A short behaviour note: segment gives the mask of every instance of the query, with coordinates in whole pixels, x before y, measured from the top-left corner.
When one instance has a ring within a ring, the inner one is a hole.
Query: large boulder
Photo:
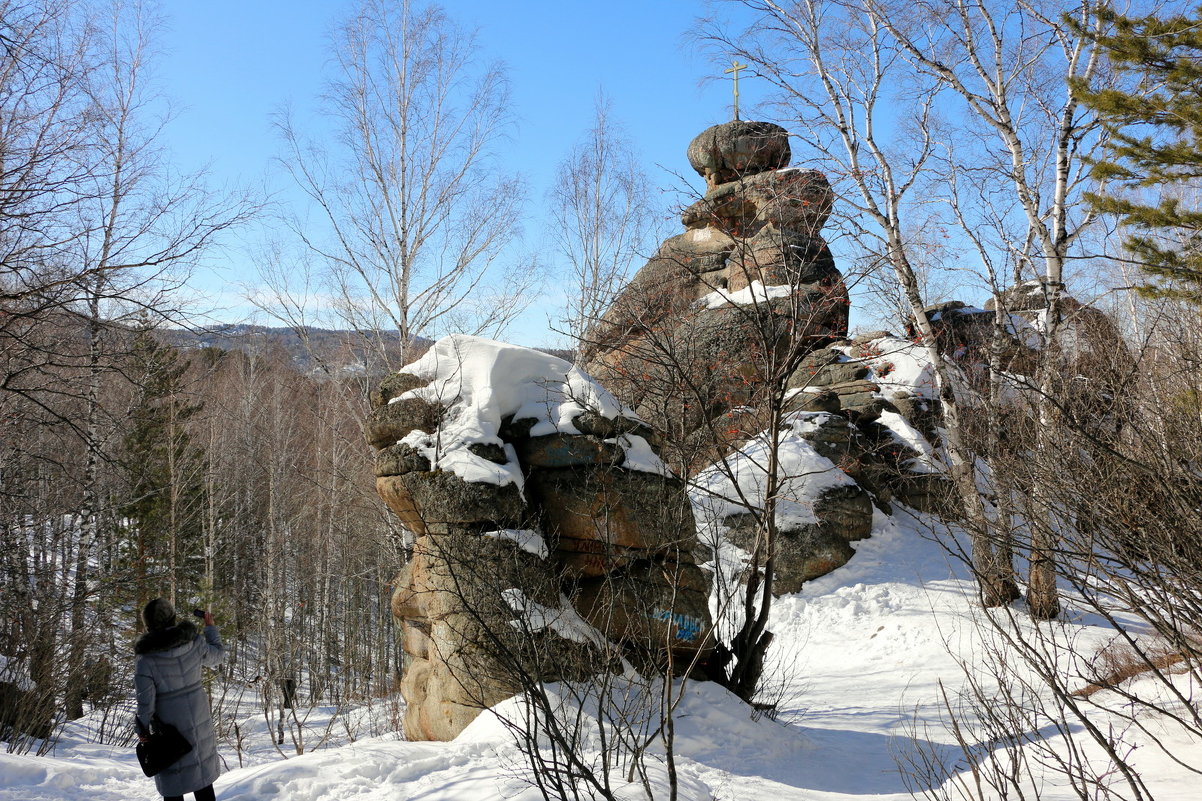
[[[823,576],[844,565],[853,557],[855,552],[850,543],[868,537],[872,527],[873,505],[867,492],[854,484],[830,488],[819,496],[812,508],[815,523],[779,526],[775,543],[775,566],[773,592],[777,596],[799,591],[805,582]],[[765,535],[760,514],[741,514],[726,518],[727,536],[732,543],[746,550],[761,546]]]
[[[584,618],[596,628],[614,633],[632,646],[627,653],[641,660],[661,661],[667,658],[669,650],[675,659],[695,659],[709,650],[702,641],[709,635],[709,577],[689,561],[638,561],[611,575],[579,582],[572,600]],[[678,672],[690,666],[677,664]]]
[[[735,121],[704,130],[688,148],[693,167],[707,179],[707,194],[681,214],[687,232],[666,240],[585,337],[585,369],[635,409],[671,443],[679,443],[712,420],[741,407],[762,405],[764,389],[775,379],[764,374],[764,367],[791,359],[798,349],[818,348],[847,335],[849,296],[820,231],[832,207],[833,191],[825,176],[817,171],[789,168],[788,132],[771,123]],[[692,459],[677,449],[670,456],[685,463]]]
[[[583,470],[562,468],[533,470],[526,488],[532,503],[540,510],[542,528],[551,538],[558,556],[569,571],[589,576],[602,576],[632,560],[666,556],[696,540],[694,520],[683,483],[676,479],[649,473],[614,470]]]
[[[787,130],[769,122],[737,120],[710,127],[698,135],[688,146],[687,156],[694,169],[705,178],[710,187],[729,182],[743,176],[787,167],[791,156]]]
[[[714,229],[736,240],[754,234],[767,227],[794,232],[802,236],[816,237],[827,220],[833,205],[833,191],[826,177],[818,171],[791,168],[756,174],[748,174],[736,180],[712,186],[703,198],[686,208],[681,215],[682,223],[689,229]]]
[[[600,671],[620,670],[620,653],[639,654],[640,667],[658,670],[669,664],[686,671],[704,662],[711,648],[707,578],[692,561],[697,534],[684,486],[658,459],[648,426],[572,365],[545,354],[467,337],[453,337],[435,344],[427,356],[387,380],[371,397],[375,409],[365,432],[376,451],[377,491],[410,533],[409,559],[394,581],[392,611],[400,623],[405,659],[401,690],[408,704],[403,726],[410,739],[452,739],[483,709],[527,688],[529,681],[581,680]],[[654,602],[647,622],[631,609],[618,608],[637,602]],[[612,588],[613,592],[583,592],[581,583]]]

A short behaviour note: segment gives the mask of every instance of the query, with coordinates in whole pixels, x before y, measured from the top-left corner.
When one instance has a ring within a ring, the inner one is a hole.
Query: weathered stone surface
[[[434,660],[414,659],[406,667],[400,683],[400,690],[407,703],[402,725],[408,738],[415,740],[451,740],[477,717],[481,710],[480,706],[464,704],[449,699],[441,690],[457,688],[457,684],[452,676],[440,675]]]
[[[575,435],[556,434],[528,439],[518,446],[518,456],[524,466],[542,468],[561,468],[583,466],[618,466],[625,460],[625,451],[614,442],[607,442],[598,437]]]
[[[512,484],[501,486],[466,482],[453,473],[445,471],[413,472],[377,478],[377,492],[412,532],[423,534],[431,523],[491,522],[500,527],[511,527],[519,525],[525,510],[520,491]]]
[[[416,539],[412,553],[401,574],[397,577],[391,602],[393,610],[399,613],[398,618],[417,620],[428,628],[431,622],[452,613],[461,607],[453,586],[444,586],[441,579],[446,570],[439,565],[437,553],[431,553],[428,537],[421,536]]]
[[[820,529],[835,534],[846,541],[857,541],[868,537],[872,527],[873,508],[867,492],[855,485],[846,485],[830,489],[823,493],[815,503],[814,512],[821,522],[817,524]]]
[[[739,406],[716,417],[706,426],[690,434],[679,449],[682,456],[686,458],[690,475],[712,464],[732,453],[749,438],[764,430],[770,419],[761,410],[750,406]]]
[[[782,532],[773,587],[773,595],[778,596],[800,591],[804,583],[823,576],[847,564],[856,553],[847,541],[832,533],[818,529]]]
[[[412,472],[425,472],[431,469],[430,460],[413,447],[398,442],[383,448],[377,452],[375,459],[375,473],[377,477],[401,475]]]
[[[864,380],[854,380],[828,385],[824,388],[838,397],[841,409],[851,414],[857,422],[877,420],[883,411],[897,411],[889,401],[880,396],[877,384]]]
[[[858,481],[861,479],[860,473],[868,446],[864,441],[857,427],[850,422],[847,417],[839,414],[822,414],[809,418],[814,425],[800,435],[819,453]]]
[[[879,389],[878,385],[870,381],[864,380],[849,380],[851,381],[833,382],[826,385],[827,389],[842,397],[847,396],[867,394],[870,395],[877,393]]]
[[[604,439],[611,439],[620,435],[631,434],[642,436],[650,441],[655,436],[653,430],[641,421],[620,416],[612,418],[608,418],[593,412],[586,412],[572,418],[572,425],[583,434]]]
[[[864,381],[869,374],[869,368],[862,363],[849,361],[837,361],[833,359],[825,364],[818,363],[807,358],[790,378],[787,384],[788,388],[830,387]],[[869,384],[874,392],[876,388],[876,384]],[[830,354],[830,351],[822,350],[821,354]]]
[[[416,540],[411,559],[398,576],[391,607],[401,619],[407,662],[401,688],[410,708],[404,722],[410,738],[450,738],[475,717],[478,711],[520,691],[520,675],[547,675],[548,679],[582,678],[605,664],[598,659],[593,646],[565,640],[549,630],[527,630],[521,624],[527,617],[529,604],[553,608],[562,602],[558,575],[546,560],[519,547],[515,541],[473,527],[442,525]]]
[[[701,199],[684,210],[681,219],[686,228],[695,230],[716,229],[735,240],[752,235],[769,226],[801,236],[816,237],[828,218],[833,204],[833,192],[824,175],[816,171],[789,169],[751,175],[714,187]]]
[[[528,478],[526,490],[533,503],[541,510],[542,528],[554,542],[585,550],[578,543],[593,541],[613,549],[632,549],[640,553],[663,553],[695,539],[695,523],[681,481],[649,473],[621,470],[586,470],[558,469],[536,471]]]
[[[412,560],[405,562],[405,564],[392,581],[393,593],[390,600],[390,609],[394,617],[399,620],[425,616],[416,598],[416,592],[412,585]]]
[[[831,391],[804,391],[794,396],[787,407],[787,411],[814,412],[824,412],[833,413],[841,410],[840,397]]]
[[[369,444],[376,449],[383,448],[398,441],[414,430],[429,432],[435,431],[442,417],[443,409],[439,406],[417,398],[406,398],[391,401],[372,410],[364,423],[364,434]]]
[[[704,177],[710,187],[731,181],[741,176],[782,168],[788,165],[791,154],[786,129],[771,123],[754,121],[732,121],[707,128],[688,145],[687,154],[690,163],[697,172]]]
[[[544,559],[523,549],[511,539],[488,534],[488,526],[482,530],[463,526],[441,526],[417,542],[414,549],[414,564],[424,564],[427,573],[419,579],[414,579],[415,585],[453,593],[456,599],[454,607],[469,606],[480,616],[495,615],[497,621],[509,621],[513,616],[513,610],[502,597],[502,589],[518,588],[526,597],[545,605],[557,605],[558,596],[557,577]],[[494,621],[484,620],[490,626]]]
[[[856,485],[828,489],[815,503],[813,512],[820,522],[803,526],[780,530],[777,542],[773,592],[776,596],[799,591],[804,582],[820,577],[846,564],[856,552],[849,543],[869,536],[874,509],[868,494]],[[728,533],[731,542],[745,549],[754,547],[758,531],[754,515],[738,515],[727,519]]]
[[[918,397],[906,392],[895,392],[890,394],[889,400],[906,421],[913,426],[931,442],[938,442],[938,428],[942,423],[942,411],[939,400]]]
[[[904,473],[892,479],[890,486],[895,500],[919,511],[937,515],[945,520],[954,521],[963,519],[965,512],[953,482],[946,475],[931,473]]]
[[[669,647],[680,653],[712,650],[712,643],[707,637],[710,625],[708,609],[708,582],[695,565],[640,561],[618,574],[582,582],[572,601],[583,617],[596,628],[634,647],[647,651]]]
[[[518,443],[528,438],[532,429],[539,421],[534,418],[526,418],[514,419],[511,415],[502,418],[498,433],[504,442]]]
[[[728,287],[730,291],[738,291],[757,281],[767,286],[797,286],[822,283],[833,284],[841,278],[828,247],[823,240],[793,231],[782,232],[774,227],[766,227],[754,236],[740,241],[728,259],[729,271]]]
[[[409,532],[419,536],[426,533],[426,524],[420,508],[415,504],[407,486],[399,476],[381,476],[376,479],[376,487],[377,493],[393,513],[397,515],[403,525]]]
[[[472,443],[467,448],[469,452],[478,457],[496,464],[507,464],[510,459],[503,445],[499,443]]]
[[[555,542],[555,559],[568,575],[577,576],[600,577],[624,567],[634,559],[651,558],[653,554],[647,550],[627,548],[611,544],[601,540],[577,538],[560,534]]]
[[[401,620],[401,631],[402,643],[405,653],[417,658],[430,660],[432,651],[431,647],[430,624],[426,620],[411,617]]]
[[[407,392],[424,386],[426,382],[417,376],[407,373],[397,372],[387,376],[373,389],[369,393],[369,401],[371,408],[379,408],[389,403],[393,399]]]
[[[691,430],[699,427],[705,419],[716,417],[732,408],[751,404],[757,391],[763,388],[764,382],[760,369],[764,359],[755,356],[765,342],[783,343],[788,337],[793,320],[784,313],[779,313],[766,304],[758,309],[723,307],[682,318],[671,335],[672,342],[688,343],[680,348],[680,357],[673,367],[674,371],[688,375],[688,393],[705,405],[694,405],[684,423]],[[654,410],[639,406],[640,414],[655,418]]]
[[[600,671],[620,669],[616,654],[634,648],[649,669],[660,669],[667,649],[679,650],[686,665],[697,654],[682,643],[691,626],[708,624],[708,578],[690,560],[696,539],[695,525],[682,481],[620,468],[626,452],[614,438],[654,437],[647,425],[633,418],[606,418],[590,411],[573,418],[576,429],[590,433],[529,437],[534,420],[503,420],[500,429],[502,443],[476,443],[468,448],[478,457],[508,464],[513,453],[527,476],[525,499],[516,486],[465,482],[452,472],[432,470],[418,450],[395,443],[385,444],[377,458],[377,491],[414,535],[410,559],[394,580],[392,610],[401,622],[405,669],[401,687],[408,704],[404,724],[409,738],[451,739],[484,708],[522,690],[520,676],[554,680],[581,680]],[[596,575],[604,582],[641,562],[663,565],[670,553],[683,584],[679,591],[703,599],[689,613],[667,610],[659,625],[676,639],[648,648],[644,629],[625,624],[608,632],[616,644],[608,649],[567,639],[540,624],[543,609],[556,609],[582,576]],[[552,552],[544,556],[529,528],[541,531]],[[636,635],[645,639],[638,644],[622,641]]]
[[[641,333],[646,324],[676,314],[689,307],[698,296],[701,285],[692,267],[691,248],[682,235],[664,243],[657,254],[635,275],[631,282],[620,294],[586,338],[585,357],[590,360],[595,359],[604,344],[608,353],[613,344],[622,342]]]
[[[665,240],[658,251],[657,258],[668,261],[687,272],[691,276],[699,278],[707,274],[724,268],[730,252],[736,245],[736,240],[715,228],[704,228],[690,230]]]

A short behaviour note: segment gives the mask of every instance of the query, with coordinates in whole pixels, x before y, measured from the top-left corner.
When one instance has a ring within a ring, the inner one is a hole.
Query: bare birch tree
[[[559,166],[550,195],[551,204],[552,238],[568,267],[571,284],[563,326],[573,342],[580,343],[586,331],[607,308],[626,279],[635,260],[645,255],[655,220],[648,180],[636,161],[628,138],[612,117],[611,105],[604,96],[597,98],[594,125]],[[578,354],[577,365],[583,365],[582,356]]]
[[[494,280],[491,270],[515,239],[523,188],[518,180],[503,174],[496,149],[510,125],[508,87],[500,65],[480,65],[474,35],[458,27],[438,6],[421,7],[406,0],[363,0],[335,33],[333,55],[337,76],[323,97],[322,108],[335,124],[333,148],[313,143],[287,114],[278,123],[287,148],[282,162],[324,224],[319,231],[299,223],[295,231],[323,268],[338,317],[372,339],[382,331],[396,332],[406,350],[417,336],[455,327],[473,334],[494,331],[511,319],[532,271],[511,270],[504,278],[517,282],[506,288]]]
[[[149,82],[157,20],[153,7],[137,2],[64,3],[31,1],[0,6],[0,34],[5,46],[0,79],[0,150],[6,159],[0,181],[2,265],[0,272],[0,352],[3,363],[1,393],[19,398],[20,417],[6,420],[16,429],[53,421],[80,462],[62,459],[63,449],[33,450],[34,458],[47,460],[56,481],[32,492],[56,496],[72,522],[61,545],[62,559],[72,568],[54,579],[63,603],[43,608],[48,619],[39,624],[64,652],[40,687],[63,694],[67,716],[83,715],[88,647],[107,649],[92,636],[98,597],[96,548],[109,493],[117,480],[109,446],[118,440],[127,397],[101,392],[105,381],[119,374],[128,339],[116,324],[136,311],[168,316],[168,298],[198,257],[226,231],[244,221],[255,208],[244,196],[217,196],[205,190],[200,176],[176,176],[163,161],[158,140],[164,123]],[[33,520],[54,513],[48,504],[32,504]]]
[[[0,164],[0,298],[5,304],[7,332],[17,301],[31,302],[79,275],[78,266],[68,266],[60,256],[63,244],[73,240],[75,233],[69,224],[71,207],[84,193],[84,184],[90,173],[92,143],[86,135],[86,102],[80,89],[86,71],[87,39],[73,24],[70,3],[32,0],[6,0],[0,4]]]
[[[112,420],[123,412],[101,408],[99,393],[102,372],[118,368],[113,346],[125,336],[102,342],[109,327],[148,313],[167,320],[178,316],[172,294],[182,286],[199,256],[227,230],[243,223],[254,211],[254,205],[246,195],[216,196],[203,185],[203,175],[176,176],[163,161],[159,134],[168,120],[154,108],[161,99],[152,88],[152,65],[156,38],[161,22],[153,5],[136,0],[113,0],[90,9],[96,16],[85,21],[90,28],[90,68],[80,88],[86,97],[95,160],[86,181],[87,199],[75,206],[74,229],[80,233],[64,251],[69,261],[85,271],[69,288],[70,309],[86,323],[88,344],[84,379],[85,409],[82,440],[87,454],[82,486],[81,527],[72,610],[72,632],[82,632],[90,561],[97,534],[100,497],[98,489],[104,449],[116,428]],[[74,637],[70,659],[74,671],[79,670],[84,637]],[[82,706],[69,695],[69,714],[82,715]]]
[[[989,607],[1006,603],[1017,595],[1008,566],[995,545],[1002,537],[993,528],[978,490],[974,456],[965,439],[962,407],[966,401],[962,377],[939,349],[922,294],[919,271],[912,256],[912,216],[922,217],[920,197],[929,199],[932,185],[927,172],[940,139],[935,115],[939,82],[907,68],[903,51],[880,20],[851,4],[833,4],[812,0],[785,3],[772,0],[744,0],[740,3],[758,15],[749,29],[733,35],[717,25],[707,24],[702,31],[703,38],[743,61],[778,91],[780,108],[794,123],[790,132],[802,141],[835,186],[840,221],[892,270],[938,377],[950,469],[974,535],[973,556],[980,577],[982,602]]]
[[[1036,449],[1055,447],[1046,435],[1056,427],[1058,381],[1063,368],[1060,333],[1065,272],[1080,238],[1094,220],[1091,209],[1081,201],[1089,169],[1087,157],[1097,146],[1101,129],[1094,114],[1077,100],[1072,85],[1097,82],[1102,72],[1101,54],[1093,35],[1103,23],[1096,0],[1081,0],[1071,5],[1032,0],[993,4],[958,0],[935,0],[905,4],[866,0],[862,10],[889,33],[909,65],[960,101],[952,108],[969,119],[955,159],[958,165],[979,164],[977,180],[1008,187],[1009,199],[988,204],[988,212],[973,220],[972,228],[984,220],[1016,217],[1017,231],[1007,236],[1002,246],[1017,253],[1016,270],[1035,266],[1035,291],[1043,296],[1042,334],[1043,350],[1033,388],[1039,399]],[[1028,606],[1034,618],[1055,618],[1059,608],[1052,562],[1055,542],[1037,538],[1031,542]],[[1058,514],[1049,504],[1039,504],[1044,517]],[[1039,486],[1032,487],[1033,497],[1040,496]]]

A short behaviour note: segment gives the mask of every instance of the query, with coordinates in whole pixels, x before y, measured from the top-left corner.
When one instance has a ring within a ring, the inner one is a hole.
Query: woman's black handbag
[[[146,740],[139,742],[136,748],[136,754],[145,776],[152,777],[174,764],[194,748],[173,725],[163,722],[155,715],[152,719],[151,727]]]

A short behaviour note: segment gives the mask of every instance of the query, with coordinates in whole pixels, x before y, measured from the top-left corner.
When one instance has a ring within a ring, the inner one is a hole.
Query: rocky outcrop
[[[395,581],[392,608],[404,633],[405,730],[410,739],[450,739],[485,708],[539,681],[579,679],[607,670],[701,670],[712,651],[709,598],[713,573],[730,587],[749,554],[762,550],[765,530],[776,532],[774,594],[789,593],[847,563],[879,514],[901,505],[955,520],[960,514],[939,450],[942,410],[928,352],[913,339],[879,332],[848,339],[848,292],[821,233],[834,199],[825,175],[791,167],[787,132],[769,123],[735,121],[703,131],[688,147],[689,162],[706,179],[706,193],[680,214],[685,231],[666,240],[589,332],[581,352],[588,373],[544,354],[467,337],[449,337],[375,390],[365,436],[376,452],[377,490],[411,535],[409,560]],[[1033,364],[1041,308],[1030,286],[1007,298],[1009,340],[998,344],[993,312],[952,302],[928,309],[940,348],[978,389],[987,385],[990,354],[1015,373]],[[1085,371],[1106,353],[1104,323],[1087,308],[1066,301],[1066,330],[1090,336],[1100,347],[1074,345],[1071,366]],[[679,477],[665,467],[664,461],[683,467]]]
[[[851,340],[840,341],[809,355],[790,378],[798,410],[829,412],[823,424],[808,436],[818,449],[871,494],[878,505],[887,510],[895,502],[954,521],[962,513],[953,501],[953,485],[931,451],[940,441],[941,411],[934,378],[921,346],[880,331]]]
[[[527,688],[529,682],[585,678],[599,670],[620,670],[624,660],[639,669],[657,670],[670,661],[678,671],[698,669],[710,650],[709,578],[693,561],[697,531],[683,482],[666,469],[647,438],[649,429],[570,364],[541,353],[467,337],[453,337],[436,343],[430,354],[386,381],[372,396],[373,408],[364,435],[377,449],[377,492],[412,535],[409,560],[394,582],[392,610],[401,625],[406,656],[401,690],[407,702],[404,726],[409,739],[451,740],[483,709]]]
[[[856,428],[887,407],[876,386],[864,380],[869,370],[825,349],[847,337],[848,294],[821,232],[834,199],[827,177],[816,171],[789,167],[790,151],[787,131],[769,123],[735,121],[703,131],[688,147],[689,162],[706,180],[707,192],[680,214],[686,232],[666,240],[588,335],[586,369],[662,434],[672,460],[696,474],[740,451],[766,426],[767,391],[788,376],[768,373],[811,353],[788,387],[798,396],[792,411],[827,411],[826,424],[797,428],[795,448],[823,459],[828,468],[856,478],[817,495],[806,495],[798,514],[781,521],[777,592],[794,592],[803,582],[840,566],[854,553],[850,543],[867,535],[873,516],[872,500],[901,489],[884,486],[885,465],[898,454]],[[730,487],[715,490],[721,502],[695,495],[694,501],[712,518],[701,527],[750,552],[763,524],[758,509],[746,508],[748,493]],[[807,394],[803,390],[821,384],[822,392]]]
[[[584,350],[586,370],[638,412],[640,417],[664,433],[674,456],[701,468],[705,456],[684,455],[677,446],[704,424],[736,409],[756,407],[769,383],[764,366],[773,362],[769,352],[785,358],[799,349],[810,349],[847,336],[848,293],[820,232],[830,212],[833,195],[827,179],[818,171],[789,168],[788,132],[773,124],[735,121],[706,130],[688,147],[691,164],[707,181],[708,192],[680,215],[686,231],[665,241],[588,335]]]

